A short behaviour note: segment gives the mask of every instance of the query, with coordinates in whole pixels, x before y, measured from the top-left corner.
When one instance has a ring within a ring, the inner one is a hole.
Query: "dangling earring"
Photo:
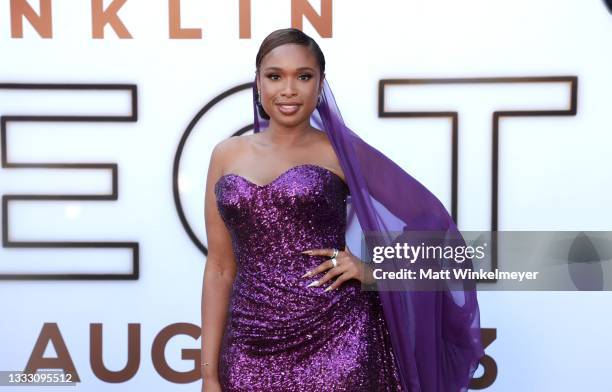
[[[317,104],[318,107],[321,103],[321,99],[322,99],[321,95],[318,95]]]
[[[260,106],[261,104],[261,95],[260,90],[257,90],[257,96],[258,94],[257,102]]]

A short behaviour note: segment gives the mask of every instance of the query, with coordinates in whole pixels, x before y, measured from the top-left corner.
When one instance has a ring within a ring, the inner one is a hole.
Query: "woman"
[[[362,291],[361,284],[375,284],[370,268],[346,247],[347,203],[354,207],[361,230],[391,230],[420,229],[457,230],[439,201],[410,176],[344,126],[325,79],[325,58],[314,40],[295,28],[275,31],[265,38],[256,57],[255,104],[255,134],[227,139],[214,147],[209,166],[205,200],[205,217],[209,251],[204,275],[202,317],[202,371],[204,391],[464,391],[482,353],[478,332],[478,309],[474,293],[467,292],[456,302],[448,293],[422,293]],[[399,181],[392,194],[385,190],[381,174]],[[311,126],[312,119],[321,129]]]

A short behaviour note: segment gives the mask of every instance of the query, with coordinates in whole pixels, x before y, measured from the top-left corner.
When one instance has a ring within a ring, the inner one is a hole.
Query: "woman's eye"
[[[308,80],[312,78],[312,74],[303,74],[298,77],[302,80]],[[272,80],[278,80],[279,76],[278,74],[268,74],[267,77]]]

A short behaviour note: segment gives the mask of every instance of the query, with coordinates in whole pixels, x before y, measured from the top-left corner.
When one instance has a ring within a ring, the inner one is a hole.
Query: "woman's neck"
[[[276,125],[271,123],[265,133],[267,136],[267,141],[272,145],[280,147],[292,147],[301,144],[308,139],[312,131],[309,123],[301,124],[294,127],[285,127]]]

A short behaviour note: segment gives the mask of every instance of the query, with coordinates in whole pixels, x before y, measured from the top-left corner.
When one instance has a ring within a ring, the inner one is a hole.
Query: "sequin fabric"
[[[301,254],[302,249],[335,247],[343,251],[345,244],[347,185],[338,175],[319,165],[305,164],[290,168],[268,184],[258,185],[237,174],[226,174],[214,185],[219,212],[230,232],[238,270],[232,291],[227,322],[220,353],[219,376],[223,391],[369,391],[401,391],[398,373],[378,293],[373,291],[362,291],[358,280],[354,279],[345,282],[336,290],[324,292],[324,287],[305,287],[314,280],[321,277],[323,273],[310,278],[300,278],[304,273],[325,261],[326,257]]]

